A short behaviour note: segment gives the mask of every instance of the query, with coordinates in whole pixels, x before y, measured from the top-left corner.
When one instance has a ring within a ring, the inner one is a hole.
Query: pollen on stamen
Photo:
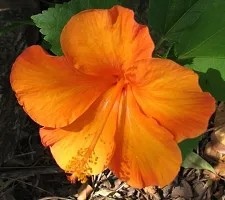
[[[78,152],[76,157],[72,157],[72,158],[69,162],[65,170],[66,173],[69,173],[73,175],[68,176],[68,180],[72,183],[76,183],[76,179],[83,183],[87,181],[87,177],[92,175],[93,170],[92,169],[89,165],[88,163],[97,164],[98,157],[95,156],[95,152],[93,151],[89,157],[90,158],[87,158],[86,153],[88,151],[87,147],[86,149],[80,149]]]

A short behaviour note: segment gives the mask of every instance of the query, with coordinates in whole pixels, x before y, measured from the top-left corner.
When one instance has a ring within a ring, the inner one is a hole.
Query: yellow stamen
[[[101,125],[98,130],[97,130],[93,139],[89,147],[90,148],[82,149],[78,152],[78,157],[82,158],[81,159],[74,157],[69,163],[65,171],[72,174],[69,178],[71,182],[74,182],[74,179],[78,178],[81,182],[85,182],[87,180],[86,176],[90,176],[92,173],[92,169],[87,165],[88,161],[91,162],[96,163],[98,158],[96,157],[94,161],[91,155],[94,154],[94,149],[104,128],[108,118],[115,103],[117,99],[120,95],[125,83],[124,79],[120,79],[117,83],[116,88],[113,95],[112,94],[111,100],[107,106],[104,117],[102,117],[103,120]]]

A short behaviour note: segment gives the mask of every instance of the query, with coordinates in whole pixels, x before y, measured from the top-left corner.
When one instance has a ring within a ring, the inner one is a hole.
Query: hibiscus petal
[[[124,93],[121,99],[120,105],[118,125],[115,142],[116,142],[116,148],[110,164],[110,168],[118,177],[132,186],[137,188],[141,188],[152,185],[164,186],[172,181],[179,171],[181,162],[181,153],[178,146],[170,132],[169,132],[158,124],[153,118],[149,118],[145,115],[142,112],[138,106],[130,88],[128,86],[127,93]]]
[[[86,73],[97,75],[112,74],[116,75],[120,74],[122,65],[125,68],[135,61],[151,57],[154,45],[149,33],[148,27],[137,23],[134,19],[134,14],[132,10],[120,6],[116,6],[108,10],[104,9],[88,10],[73,16],[64,28],[61,35],[61,44],[64,54],[71,59],[77,68]]]
[[[88,109],[91,104],[105,91],[115,82],[114,77],[100,78],[84,74],[75,69],[64,57],[56,57],[48,55],[40,46],[33,46],[28,48],[18,57],[13,66],[10,79],[12,87],[15,92],[19,102],[24,108],[24,109],[34,121],[44,126],[53,127],[62,127],[71,123]]]
[[[172,61],[164,59],[151,59],[137,62],[127,75],[128,79],[132,82],[133,87],[132,88],[134,95],[138,103],[146,115],[155,119],[163,126],[169,130],[175,137],[177,142],[183,141],[183,139],[196,137],[203,133],[207,128],[209,119],[215,109],[215,101],[210,94],[202,91],[198,83],[198,75],[189,69],[181,66]]]
[[[114,86],[103,95],[97,99],[85,113],[69,126],[63,128],[57,129],[42,128],[40,131],[42,142],[45,146],[49,146],[54,157],[59,166],[67,172],[75,174],[78,178],[82,179],[87,175],[94,175],[100,173],[108,164],[114,150],[114,138],[116,127],[120,95],[118,91],[121,91],[121,87],[117,88]]]

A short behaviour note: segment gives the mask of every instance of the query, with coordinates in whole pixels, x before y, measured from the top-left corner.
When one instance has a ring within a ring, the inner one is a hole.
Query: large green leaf
[[[211,93],[214,98],[218,101],[225,101],[225,81],[222,79],[221,74],[219,71],[211,68],[209,68],[206,73],[196,72],[199,74],[200,80],[200,85],[203,90]]]
[[[56,55],[62,55],[62,52],[60,42],[60,35],[63,28],[68,21],[71,17],[79,12],[87,9],[100,8],[110,8],[115,5],[119,5],[120,4],[119,0],[71,0],[70,2],[62,4],[55,4],[57,5],[53,8],[49,8],[48,10],[42,12],[42,14],[35,15],[31,17],[34,22],[36,26],[40,28],[40,32],[44,35],[45,35],[44,39],[51,44],[51,51]]]
[[[187,61],[186,67],[187,66],[195,70],[195,71],[203,73],[204,76],[204,80],[206,84],[202,85],[203,89],[210,92],[216,99],[221,101],[225,101],[225,92],[224,87],[225,73],[225,9],[225,0],[214,0],[212,6],[204,11],[203,13],[196,22],[191,28],[185,30],[182,34],[179,42],[176,46],[176,50],[177,54],[179,60]],[[201,79],[200,82],[204,82]],[[200,78],[203,78],[201,75]]]
[[[201,15],[204,10],[208,7],[212,5],[213,1],[213,0],[150,0],[149,19],[149,25],[151,29],[157,33],[160,45],[163,40],[171,41],[169,40],[177,41],[181,33],[188,27],[194,24]]]

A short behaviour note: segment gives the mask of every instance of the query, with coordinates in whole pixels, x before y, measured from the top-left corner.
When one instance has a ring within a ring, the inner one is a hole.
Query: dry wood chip
[[[86,200],[89,195],[90,195],[93,190],[93,189],[87,182],[85,183],[79,188],[78,193],[77,200]]]
[[[168,197],[172,190],[173,186],[173,184],[170,184],[168,185],[163,188],[162,187],[163,195],[164,197]]]
[[[106,196],[112,195],[117,192],[114,191],[106,188],[103,188],[99,190],[100,191],[95,192],[93,196],[94,196],[94,197],[99,195],[103,197],[108,197]]]
[[[225,127],[225,102],[221,102],[217,108],[215,116],[214,125],[216,127],[220,126],[220,125],[224,124]]]
[[[187,181],[183,180],[181,180],[181,184],[178,186],[177,186],[172,190],[171,197],[174,198],[182,197],[183,198],[188,199],[193,197],[193,193],[191,187]]]
[[[157,200],[160,200],[161,198],[157,191],[157,187],[153,186],[148,186],[150,187],[145,187],[144,190],[146,194],[151,195],[149,196]]]

